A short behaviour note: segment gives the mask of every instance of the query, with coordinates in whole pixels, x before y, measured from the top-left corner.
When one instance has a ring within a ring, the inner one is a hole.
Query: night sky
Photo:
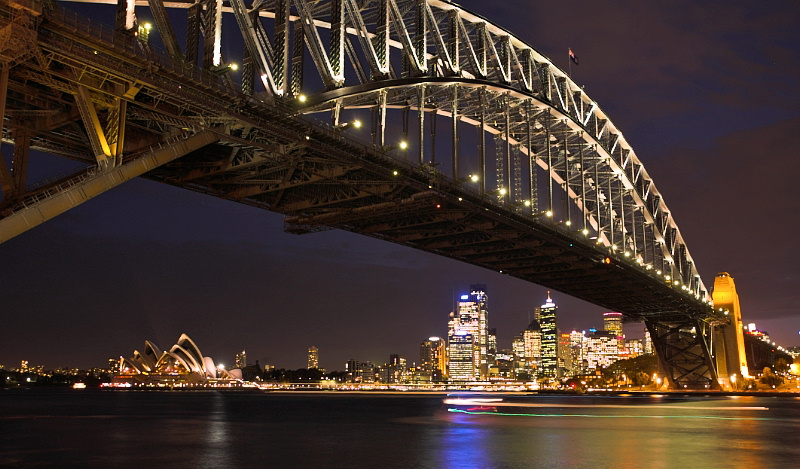
[[[108,357],[129,356],[148,339],[167,349],[184,333],[191,335],[203,353],[228,366],[243,348],[251,361],[287,368],[305,367],[307,347],[318,346],[322,368],[342,370],[348,358],[382,364],[395,352],[417,362],[419,343],[433,335],[443,336],[454,299],[473,283],[488,284],[490,327],[497,328],[500,348],[510,348],[511,338],[526,326],[531,312],[547,298],[545,289],[489,271],[366,237],[335,231],[300,236],[284,234],[280,215],[145,180],[133,180],[0,245],[0,364],[17,367],[22,358],[49,368],[103,366]],[[728,271],[737,281],[745,323],[754,322],[783,346],[800,345],[800,252],[797,241],[800,164],[800,5],[795,0],[762,2],[515,1],[470,0],[459,4],[502,26],[566,69],[570,46],[581,62],[571,66],[573,78],[605,110],[633,147],[670,207],[708,288],[717,272]],[[600,328],[602,309],[553,291],[561,330]],[[59,173],[70,167],[58,158],[35,154],[31,164]],[[644,325],[628,327],[637,338]],[[3,143],[6,160],[13,148]]]

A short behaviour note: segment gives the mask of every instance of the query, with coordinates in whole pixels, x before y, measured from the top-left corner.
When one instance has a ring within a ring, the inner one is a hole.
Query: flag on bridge
[[[579,65],[579,62],[577,57],[574,53],[570,47],[569,49],[569,57],[573,63],[574,62],[577,65]]]

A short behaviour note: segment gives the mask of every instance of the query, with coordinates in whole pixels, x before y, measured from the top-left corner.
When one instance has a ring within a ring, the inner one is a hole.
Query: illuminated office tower
[[[455,332],[452,336],[448,337],[448,374],[451,382],[463,382],[474,381],[476,378],[476,368],[474,362],[474,339],[472,335],[463,330]]]
[[[541,330],[541,363],[538,375],[547,378],[556,378],[557,374],[557,363],[558,331],[556,321],[556,312],[557,308],[550,296],[550,291],[548,291],[548,297],[546,303],[537,309],[537,317]]]
[[[319,352],[318,347],[312,346],[308,349],[308,353],[307,368],[310,369],[319,369]]]
[[[495,361],[495,357],[497,352],[497,343],[496,328],[490,328],[488,332],[488,336],[487,347],[488,348],[487,355],[488,364],[489,368],[490,368],[496,365]]]
[[[523,336],[515,336],[512,342],[512,352],[514,359],[513,368],[515,377],[519,376],[523,372],[527,373],[527,361],[525,355],[525,342]]]
[[[235,368],[242,369],[246,367],[247,366],[246,357],[246,353],[244,350],[241,352],[236,354],[235,357]]]
[[[654,354],[654,350],[653,345],[649,331],[645,326],[644,328],[644,335],[643,346],[642,346],[644,354]]]
[[[558,362],[559,370],[563,371],[562,376],[574,376],[578,370],[578,358],[580,351],[579,347],[573,347],[571,335],[570,333],[559,333],[558,354]]]
[[[624,337],[622,326],[622,314],[617,312],[603,312],[604,330],[613,334],[617,337]]]
[[[387,380],[384,382],[395,383],[404,382],[406,378],[407,364],[406,358],[396,354],[390,354],[390,360],[387,367]]]
[[[459,347],[464,346],[464,337],[468,335],[472,338],[472,362],[473,370],[471,380],[484,380],[488,378],[488,364],[489,336],[486,285],[471,285],[469,294],[460,295],[457,312],[452,314],[448,325],[448,358],[452,360],[450,355],[454,337]],[[450,378],[455,379],[451,373]]]
[[[569,345],[575,360],[575,368],[574,373],[577,374],[585,373],[588,367],[588,362],[586,361],[585,350],[585,335],[584,331],[579,331],[573,330],[570,334],[570,343]]]
[[[526,371],[533,373],[541,366],[541,357],[542,333],[540,325],[538,321],[535,318],[522,333]]]
[[[445,343],[440,337],[431,337],[420,344],[420,370],[429,375],[433,381],[441,381],[446,370],[446,348]]]
[[[613,332],[605,331],[597,331],[592,329],[589,334],[585,337],[584,344],[584,355],[587,362],[587,369],[591,371],[607,367],[619,360],[619,355],[620,347],[618,343],[619,339]]]

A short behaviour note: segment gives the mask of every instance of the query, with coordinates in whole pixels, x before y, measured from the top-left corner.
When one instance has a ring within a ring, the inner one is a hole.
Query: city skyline
[[[492,323],[504,344],[525,325],[532,306],[540,304],[545,288],[429,254],[343,232],[322,232],[299,237],[284,233],[279,215],[144,180],[133,180],[0,246],[0,262],[9,267],[0,272],[4,337],[0,350],[0,364],[15,365],[22,359],[55,366],[86,366],[137,347],[145,336],[164,343],[185,331],[217,357],[247,349],[248,359],[300,368],[311,343],[321,349],[321,366],[333,369],[359,353],[385,361],[384,353],[412,353],[431,332],[452,309],[457,290],[475,282],[487,283],[492,291]],[[654,178],[676,218],[707,285],[717,272],[728,271],[736,279],[745,323],[755,322],[785,346],[797,345],[800,253],[795,243],[798,166],[792,160],[800,135],[800,83],[798,13],[792,2],[751,5],[677,3],[644,8],[634,2],[566,2],[528,5],[514,0],[493,6],[474,0],[457,3],[506,28],[567,69],[569,46],[582,60],[571,68],[573,79],[585,88],[621,129]],[[558,312],[569,312],[562,327],[569,330],[604,309],[565,297]],[[34,161],[47,163],[56,175],[70,168],[60,159],[37,154]],[[86,14],[94,5],[65,4]],[[2,152],[7,161],[13,148],[4,142]],[[75,363],[58,363],[64,357],[75,357]]]

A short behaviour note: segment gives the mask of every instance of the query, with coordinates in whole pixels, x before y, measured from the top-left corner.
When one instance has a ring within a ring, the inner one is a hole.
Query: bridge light
[[[605,257],[603,261],[603,263],[607,264],[611,264],[611,258],[609,257]]]
[[[549,210],[544,214],[548,217],[552,217],[553,216],[553,212]]]
[[[399,174],[397,170],[394,170],[393,173],[394,176],[397,176]]]
[[[238,70],[238,64],[234,63],[229,64],[229,66],[232,71],[234,71]]]
[[[499,192],[501,196],[505,196],[507,192],[505,188],[501,188],[499,191]]]
[[[675,285],[679,285],[679,281],[676,280],[672,283]]]
[[[479,180],[479,176],[477,175],[470,175],[470,177],[469,177],[472,182],[478,182]]]
[[[625,254],[624,252],[625,257],[630,257],[631,253],[629,251],[625,251]]]
[[[588,235],[589,231],[588,229],[583,229],[582,232],[583,235]]]
[[[404,140],[399,142],[399,147],[402,150],[404,150],[408,148],[408,143]]]
[[[671,278],[670,275],[665,275],[665,279],[668,280],[672,279]]]
[[[439,209],[441,208],[441,204],[436,204],[436,208]]]
[[[526,207],[530,207],[531,205],[531,201],[529,200],[525,200],[524,204]]]
[[[143,24],[145,30],[150,31],[152,28],[152,24],[148,22]]]
[[[569,220],[564,223],[568,226],[569,226],[571,225],[571,221]]]
[[[304,94],[300,94],[297,99],[298,99],[299,102],[304,103],[306,102],[307,98],[308,97]]]
[[[361,128],[362,124],[363,123],[359,120],[357,119],[353,121],[352,124],[354,128]]]

